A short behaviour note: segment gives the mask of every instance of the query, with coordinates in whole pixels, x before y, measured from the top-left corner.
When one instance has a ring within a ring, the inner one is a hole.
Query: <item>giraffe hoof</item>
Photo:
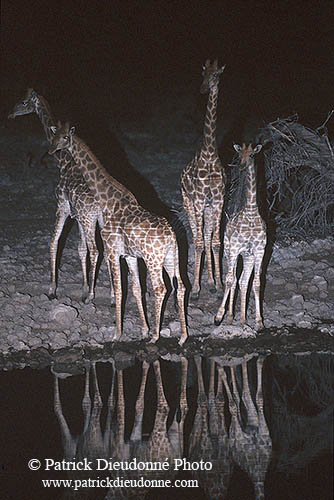
[[[57,299],[57,297],[56,293],[52,292],[52,293],[47,294],[48,299],[51,300]]]
[[[91,296],[85,296],[87,297],[83,297],[82,299],[84,303],[84,304],[88,304],[95,298]]]
[[[263,330],[265,328],[263,323],[264,322],[260,321],[258,322],[257,323],[257,331]]]
[[[192,301],[196,301],[199,300],[199,292],[192,292],[191,295],[191,299]]]
[[[142,337],[143,339],[147,339],[149,335],[149,329],[146,329],[146,328],[142,330]]]
[[[184,337],[183,339],[182,336],[178,342],[179,345],[181,346],[187,341],[188,337]]]
[[[217,327],[218,326],[221,324],[222,320],[223,319],[217,319],[217,315],[214,319],[214,323]]]

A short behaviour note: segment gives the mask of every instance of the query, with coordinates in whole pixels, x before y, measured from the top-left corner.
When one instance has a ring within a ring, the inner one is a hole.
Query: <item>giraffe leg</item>
[[[106,451],[109,446],[112,435],[112,423],[114,412],[115,406],[115,402],[114,398],[115,394],[115,382],[116,372],[114,367],[114,363],[112,360],[111,364],[112,368],[112,380],[111,384],[108,398],[107,403],[107,412],[105,426],[104,439],[104,447]]]
[[[212,215],[213,217],[212,211],[209,207],[204,210],[204,241],[205,253],[207,261],[208,273],[208,279],[209,289],[210,293],[216,293],[216,288],[214,279],[212,257],[212,240],[213,226]]]
[[[191,229],[194,248],[195,259],[194,274],[194,279],[191,296],[192,300],[198,300],[199,296],[199,277],[201,257],[203,248],[198,253],[196,249],[197,233],[197,224],[195,214],[195,210],[193,204],[186,194],[182,188],[181,190],[182,191],[183,205],[188,216],[189,224]]]
[[[180,274],[179,267],[178,247],[177,244],[176,239],[174,239],[173,248],[169,249],[164,262],[164,267],[170,278],[173,287],[173,279],[175,275],[177,283],[177,308],[178,310],[181,328],[181,337],[179,341],[179,345],[183,345],[188,337],[186,320],[185,311],[185,292],[186,290]]]
[[[160,268],[156,269],[154,265],[146,263],[148,268],[148,271],[151,277],[152,284],[154,297],[155,311],[154,315],[155,317],[154,333],[150,341],[151,342],[155,342],[159,339],[160,333],[160,326],[162,306],[164,298],[166,293],[166,289],[162,277],[162,265]]]
[[[84,428],[83,433],[87,431],[89,424],[90,417],[91,413],[91,409],[92,405],[91,402],[89,386],[90,386],[89,381],[90,383],[90,365],[89,363],[87,367],[86,365],[85,374],[85,387],[84,396],[82,402],[82,407],[84,418]]]
[[[148,371],[150,364],[143,360],[142,368],[142,372],[141,383],[135,405],[135,413],[134,422],[131,434],[130,441],[140,441],[142,438],[142,425],[144,410],[144,399],[146,383]]]
[[[256,402],[258,410],[258,411],[262,410],[263,412],[263,403],[262,382],[262,373],[264,361],[264,356],[260,355],[257,359],[257,383]]]
[[[188,336],[186,320],[185,311],[185,292],[186,290],[182,280],[180,276],[177,279],[177,296],[179,316],[181,325],[181,337],[179,341],[179,345],[183,345],[186,340],[187,340]]]
[[[117,370],[117,386],[118,390],[117,401],[117,405],[116,409],[117,415],[116,419],[117,425],[116,432],[116,436],[117,446],[120,453],[122,449],[124,444],[125,419],[125,400],[124,393],[123,374],[123,370]]]
[[[86,234],[87,245],[89,250],[90,263],[89,284],[89,289],[88,294],[84,302],[87,303],[94,299],[94,293],[95,281],[96,269],[98,258],[98,250],[96,244],[95,235],[96,219],[92,219],[94,220],[90,220],[85,232]]]
[[[188,361],[186,357],[184,357],[181,357],[181,364],[182,368],[181,377],[181,384],[180,403],[181,417],[181,421],[182,425],[183,425],[188,407],[187,400],[187,396],[186,392],[187,386]]]
[[[220,230],[222,213],[223,205],[222,203],[218,203],[214,208],[214,212],[213,217],[214,223],[212,241],[212,247],[214,259],[215,271],[215,278],[216,288],[221,294],[223,288],[221,276],[221,264],[220,257],[221,245]]]
[[[229,439],[229,446],[233,446],[235,444],[235,440],[239,439],[241,433],[240,424],[238,420],[238,409],[237,404],[231,392],[225,371],[223,367],[219,367],[218,370],[219,377],[222,379],[228,398],[228,405],[231,416],[231,421],[228,433]],[[232,375],[232,369],[231,372]]]
[[[146,318],[143,306],[143,301],[142,292],[139,275],[138,264],[137,258],[130,257],[126,257],[127,262],[131,276],[132,290],[137,303],[137,305],[142,324],[142,333],[143,337],[147,337],[149,331],[149,327]]]
[[[224,315],[226,303],[230,294],[229,308],[228,315],[228,319],[227,323],[231,325],[233,318],[233,307],[234,295],[237,281],[236,274],[236,269],[238,254],[230,254],[228,251],[226,257],[228,268],[225,280],[225,286],[224,295],[220,306],[217,313],[214,321],[216,325],[220,324]]]
[[[66,220],[69,214],[69,210],[62,205],[57,207],[56,222],[53,235],[50,244],[50,260],[51,280],[49,289],[48,296],[50,300],[56,297],[56,290],[57,286],[56,279],[56,262],[57,256],[58,242],[64,226]]]
[[[196,221],[196,237],[194,243],[195,256],[194,279],[191,297],[193,301],[194,300],[198,300],[200,291],[200,271],[202,254],[204,249],[204,243],[202,227],[203,229],[203,223],[202,214],[198,212],[195,213]]]
[[[243,381],[242,400],[245,406],[247,413],[247,423],[252,426],[257,428],[259,423],[258,418],[258,414],[250,392],[249,382],[248,375],[247,362],[243,362],[242,365]]]
[[[261,270],[264,253],[264,248],[263,251],[256,254],[255,259],[254,276],[253,285],[253,289],[255,298],[256,316],[256,320],[257,330],[263,329],[264,327],[263,321],[261,313],[260,295],[261,279]]]
[[[168,404],[165,395],[163,387],[162,377],[161,374],[160,363],[158,359],[153,362],[153,366],[155,374],[157,385],[157,397],[158,403],[159,405],[163,405],[168,411],[169,409]]]
[[[110,283],[110,303],[111,307],[115,306],[115,297],[113,283],[113,278],[110,264],[108,258],[105,259],[105,260],[107,267]],[[106,251],[105,249],[105,253],[106,255]]]
[[[257,382],[256,403],[258,411],[259,423],[259,428],[261,436],[266,436],[270,441],[270,436],[268,427],[265,419],[264,410],[264,404],[262,386],[262,376],[264,360],[264,356],[259,356],[257,360]]]
[[[111,251],[109,256],[108,254],[107,257],[109,260],[109,264],[111,271],[115,296],[116,322],[116,333],[115,340],[119,340],[122,335],[122,313],[121,309],[122,299],[121,271],[120,264],[120,260],[118,255],[113,255]]]
[[[241,325],[245,325],[246,321],[246,302],[248,286],[249,282],[254,266],[254,262],[255,260],[253,255],[243,255],[243,269],[242,274],[240,278],[240,297],[241,301],[240,318]]]
[[[79,229],[80,237],[78,245],[78,252],[81,264],[83,280],[82,289],[82,300],[84,301],[88,294],[87,268],[87,252],[88,254],[86,239],[85,232],[81,223],[81,222],[77,221]]]
[[[103,404],[98,384],[96,370],[96,362],[92,362],[93,383],[94,391],[93,401],[93,405],[89,425],[89,430],[88,432],[90,436],[94,436],[95,442],[99,443],[99,447],[103,442],[103,437],[101,427],[101,413],[103,406]]]

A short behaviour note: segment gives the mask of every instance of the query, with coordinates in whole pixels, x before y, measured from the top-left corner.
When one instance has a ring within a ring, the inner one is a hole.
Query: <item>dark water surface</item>
[[[28,500],[69,498],[88,499],[210,499],[245,500],[254,498],[320,500],[333,499],[333,465],[332,455],[334,394],[333,387],[334,356],[327,354],[258,356],[254,354],[243,358],[220,357],[187,359],[177,355],[150,362],[137,360],[133,365],[122,366],[114,362],[89,362],[77,367],[77,374],[63,373],[61,364],[39,370],[28,368],[1,372],[2,409],[0,414],[1,456],[1,500]],[[132,487],[135,481],[149,484],[170,481],[170,488]],[[69,480],[66,488],[62,482],[47,488],[42,483],[46,480]],[[110,480],[129,480],[126,487],[110,487]],[[31,459],[38,459],[42,466],[37,470],[30,470],[28,464]],[[74,467],[87,467],[82,471],[65,470]],[[117,466],[118,461],[122,470],[105,470]],[[161,466],[167,460],[168,466],[164,471]],[[152,465],[163,470],[151,471]],[[174,481],[184,481],[179,488]]]

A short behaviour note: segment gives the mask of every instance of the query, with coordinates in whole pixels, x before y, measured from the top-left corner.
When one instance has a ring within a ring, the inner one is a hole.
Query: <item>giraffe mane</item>
[[[55,120],[50,106],[48,102],[44,97],[39,94],[37,94],[40,101],[43,105],[50,116],[52,120],[52,123],[55,124]],[[31,96],[33,89],[31,88],[32,89],[28,89],[28,93],[27,95]]]

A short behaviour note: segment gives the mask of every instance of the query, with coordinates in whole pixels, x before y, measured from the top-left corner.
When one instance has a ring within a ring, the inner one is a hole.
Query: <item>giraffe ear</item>
[[[213,65],[214,70],[217,70],[218,66],[218,59],[215,59]]]
[[[36,98],[37,96],[37,94],[35,90],[31,89],[31,97]]]
[[[55,126],[51,126],[50,128],[51,132],[55,135],[57,130],[57,127]]]
[[[69,135],[74,135],[75,133],[75,126],[72,126],[69,131]]]
[[[253,154],[256,154],[261,151],[262,147],[262,144],[258,144],[253,150]]]
[[[240,145],[236,144],[233,145],[233,146],[235,150],[235,151],[239,153],[242,149]]]

